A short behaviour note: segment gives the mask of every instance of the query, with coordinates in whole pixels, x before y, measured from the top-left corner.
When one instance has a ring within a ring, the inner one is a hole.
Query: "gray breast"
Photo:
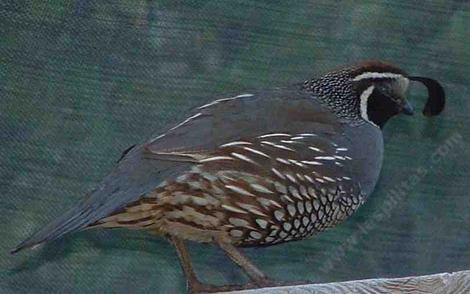
[[[352,159],[352,170],[353,175],[360,185],[362,193],[366,196],[369,196],[373,191],[379,177],[382,165],[383,157],[383,149],[384,151],[382,131],[378,128],[369,123],[365,123],[359,126],[348,126],[344,128],[344,139],[340,139],[349,141],[349,155]]]

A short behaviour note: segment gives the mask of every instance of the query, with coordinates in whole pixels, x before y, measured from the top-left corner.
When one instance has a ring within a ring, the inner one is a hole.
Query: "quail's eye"
[[[380,84],[375,87],[381,92],[385,94],[389,92],[389,88],[382,84]]]
[[[382,93],[384,95],[390,98],[391,100],[396,101],[397,101],[396,95],[394,95],[393,90],[390,86],[383,84],[378,84],[376,87],[376,89]]]

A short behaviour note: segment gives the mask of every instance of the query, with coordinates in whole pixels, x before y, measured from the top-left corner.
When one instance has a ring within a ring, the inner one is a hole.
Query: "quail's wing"
[[[337,118],[306,93],[298,91],[289,91],[283,90],[241,95],[236,97],[218,100],[200,107],[189,118],[160,136],[140,145],[134,147],[126,152],[112,172],[102,180],[98,186],[73,208],[19,245],[13,252],[47,241],[55,239],[67,233],[81,229],[93,223],[143,196],[157,186],[162,180],[174,177],[189,169],[197,161],[210,156],[218,150],[218,146],[244,138],[252,138],[272,133],[300,134],[308,130],[313,130],[322,137],[336,137],[341,131],[341,125]]]
[[[257,94],[246,94],[229,98],[217,100],[200,107],[189,118],[158,137],[150,141],[146,145],[147,150],[154,153],[189,152],[199,153],[210,152],[225,143],[245,137],[252,137],[271,132],[289,132],[294,133],[309,130],[326,133],[336,133],[339,129],[339,123],[336,117],[308,95],[299,91],[270,91]]]

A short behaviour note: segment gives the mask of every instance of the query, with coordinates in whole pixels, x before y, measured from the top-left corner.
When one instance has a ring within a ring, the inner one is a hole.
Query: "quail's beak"
[[[412,106],[408,101],[404,101],[403,105],[402,106],[401,113],[408,115],[412,115],[414,114],[414,110]]]

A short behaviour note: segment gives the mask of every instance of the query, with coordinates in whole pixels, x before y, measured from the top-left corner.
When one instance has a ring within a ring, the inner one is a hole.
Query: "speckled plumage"
[[[304,238],[338,223],[351,214],[363,202],[364,198],[359,186],[353,179],[350,169],[353,159],[347,155],[348,148],[339,146],[326,137],[311,133],[288,134],[284,133],[273,133],[259,136],[250,140],[230,142],[218,147],[215,152],[200,160],[188,171],[174,179],[166,182],[140,200],[120,211],[98,222],[96,226],[113,227],[137,226],[162,233],[172,232],[187,239],[206,242],[210,242],[214,235],[238,246],[269,245]]]

